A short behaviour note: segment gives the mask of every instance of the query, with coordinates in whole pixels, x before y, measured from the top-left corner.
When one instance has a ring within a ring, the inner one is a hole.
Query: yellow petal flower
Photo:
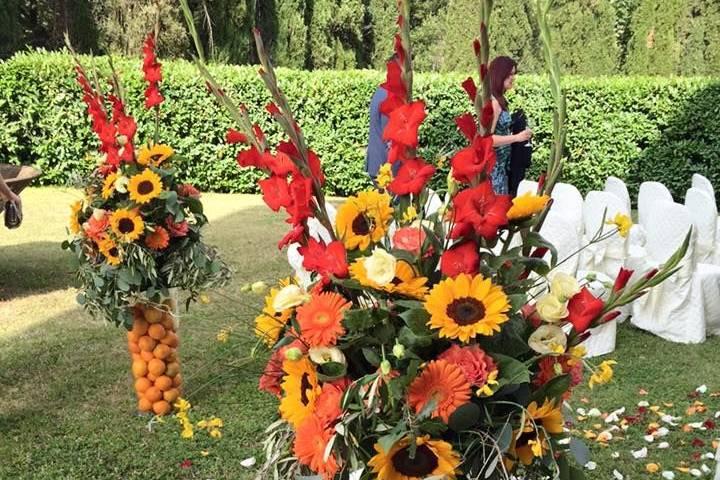
[[[515,220],[527,218],[540,212],[544,209],[548,202],[550,197],[546,195],[539,196],[529,191],[522,195],[512,199],[512,206],[507,213],[507,218],[510,220]]]
[[[612,360],[607,360],[602,362],[597,371],[593,372],[589,382],[589,386],[592,390],[594,384],[606,384],[612,379],[613,375],[613,371],[612,366],[617,364],[617,362]]]
[[[629,231],[633,224],[631,218],[627,215],[619,213],[612,219],[606,221],[607,224],[616,226],[621,237],[626,238]]]

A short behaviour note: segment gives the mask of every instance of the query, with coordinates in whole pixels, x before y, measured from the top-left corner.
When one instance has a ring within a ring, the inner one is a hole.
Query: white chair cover
[[[692,177],[692,187],[697,188],[704,191],[710,195],[714,200],[715,196],[714,188],[711,182],[704,176],[700,174],[696,173]]]
[[[714,199],[709,195],[707,191],[694,187],[687,190],[685,201],[685,205],[688,209],[692,219],[696,235],[695,250],[695,263],[714,263],[713,259],[716,241],[717,219],[718,214],[716,205]]]
[[[614,351],[616,346],[616,337],[618,321],[615,319],[611,321],[594,328],[589,329],[590,337],[581,344],[587,349],[586,358],[590,358],[608,354]],[[611,291],[613,281],[607,276],[601,273],[597,273],[594,280],[585,284],[593,295],[599,298],[606,299]],[[582,285],[582,278],[580,280]]]
[[[625,205],[627,211],[630,212],[631,210],[631,203],[629,193],[625,183],[621,179],[611,176],[606,179],[604,191],[615,195],[622,200]]]
[[[657,204],[660,201],[667,201],[672,202],[674,201],[670,192],[662,183],[656,182],[643,182],[640,186],[638,197],[638,222],[643,229],[647,232],[647,219],[652,206]]]
[[[578,236],[582,236],[584,230],[583,225],[583,198],[577,188],[570,184],[564,183],[556,183],[552,192],[553,204],[547,216],[557,216],[563,218],[573,225]]]
[[[633,303],[633,314],[630,321],[639,328],[646,330],[670,341],[684,343],[699,343],[705,340],[706,333],[705,302],[707,296],[704,290],[712,290],[714,272],[709,272],[705,275],[696,275],[695,271],[693,246],[691,245],[681,264],[681,269],[675,274]],[[647,235],[646,249],[647,255],[645,259],[635,258],[631,267],[642,271],[660,266],[672,255],[681,244],[692,224],[692,218],[686,206],[666,201],[659,201],[646,207]]]
[[[624,265],[628,252],[628,244],[627,239],[617,235],[599,242],[589,244],[593,237],[600,231],[606,233],[615,228],[604,223],[619,214],[629,215],[629,213],[623,201],[613,194],[607,192],[593,191],[588,193],[585,201],[583,210],[585,235],[583,239],[583,245],[589,245],[582,251],[579,268],[584,271],[603,273],[611,279],[615,278],[620,268]]]
[[[529,191],[536,194],[538,186],[538,182],[524,179],[520,183],[518,187],[517,194],[519,196]]]

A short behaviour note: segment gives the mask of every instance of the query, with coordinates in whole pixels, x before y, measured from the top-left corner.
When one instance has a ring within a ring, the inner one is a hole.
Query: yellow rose
[[[560,327],[553,325],[542,325],[532,333],[528,341],[528,345],[537,353],[542,354],[558,353],[560,354],[564,353],[567,347],[567,337]]]
[[[291,284],[282,288],[277,294],[273,302],[273,309],[278,312],[303,304],[310,299],[310,295],[298,286],[293,284]]]
[[[564,302],[568,300],[576,294],[580,292],[580,287],[575,277],[558,271],[553,277],[551,282],[550,293],[556,297],[559,301]]]
[[[567,317],[569,313],[568,311],[566,302],[559,300],[554,294],[546,294],[539,299],[536,304],[536,309],[539,316],[545,321],[551,323],[559,322],[561,320]]]
[[[383,286],[389,283],[395,278],[395,274],[397,261],[395,257],[384,250],[380,248],[375,248],[371,256],[365,259],[364,265],[368,279],[380,286]]]

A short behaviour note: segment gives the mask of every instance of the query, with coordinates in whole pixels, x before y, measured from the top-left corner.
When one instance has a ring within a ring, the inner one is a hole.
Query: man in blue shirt
[[[388,144],[383,139],[383,132],[388,121],[388,117],[382,114],[380,110],[380,106],[387,97],[388,93],[384,88],[378,87],[373,96],[370,105],[369,128],[369,136],[365,166],[366,171],[374,184],[380,168],[387,161],[388,151]]]

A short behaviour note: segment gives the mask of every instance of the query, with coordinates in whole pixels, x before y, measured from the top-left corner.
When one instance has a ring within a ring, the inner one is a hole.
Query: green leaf
[[[347,330],[352,331],[362,331],[367,330],[374,326],[376,322],[372,315],[370,310],[366,309],[353,309],[345,312],[344,316],[343,323]]]
[[[426,420],[420,423],[419,428],[421,431],[431,435],[431,436],[436,437],[441,435],[447,430],[448,426],[438,419],[429,419],[431,420]]]
[[[416,417],[418,421],[420,421],[429,418],[432,413],[437,407],[437,401],[435,398],[431,398],[417,415]]]
[[[548,382],[532,394],[531,399],[539,403],[543,403],[545,399],[557,401],[561,401],[563,394],[570,388],[571,380],[571,376],[567,375],[561,375],[554,378]]]
[[[418,335],[409,328],[405,326],[400,329],[398,336],[399,343],[411,348],[418,347],[422,348],[431,345],[433,339],[432,335]]]
[[[429,313],[423,308],[417,308],[409,310],[403,312],[399,315],[410,329],[417,334],[423,334],[429,332],[427,325],[427,323],[430,317]]]
[[[504,355],[496,353],[490,354],[498,365],[498,381],[500,387],[507,385],[521,384],[530,382],[530,372],[525,364],[514,358]]]
[[[512,440],[513,429],[512,425],[507,421],[503,426],[498,433],[496,437],[496,443],[501,451],[503,453],[507,452],[511,444]]]
[[[377,367],[381,364],[381,359],[379,355],[375,351],[370,348],[364,347],[362,350],[363,355],[368,362],[373,366]]]
[[[468,430],[479,422],[481,415],[481,411],[479,406],[471,401],[460,406],[450,415],[448,425],[454,431],[459,432]]]
[[[345,376],[347,372],[347,368],[345,364],[337,362],[327,362],[319,366],[318,371],[318,379],[324,382],[333,381],[341,378]]]
[[[590,458],[590,452],[588,447],[579,439],[575,437],[571,437],[569,447],[569,449],[578,464],[583,466],[589,462]]]
[[[397,429],[400,430],[381,437],[377,440],[379,445],[385,452],[389,452],[394,445],[405,436],[406,433],[404,429]]]

